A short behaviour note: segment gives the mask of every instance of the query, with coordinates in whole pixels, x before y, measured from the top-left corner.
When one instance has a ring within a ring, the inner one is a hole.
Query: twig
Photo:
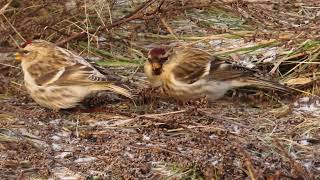
[[[1,66],[11,67],[12,68],[21,69],[21,68],[8,64],[4,63],[0,63]]]
[[[150,6],[158,0],[149,0],[143,4],[136,9],[136,10],[121,18],[115,21],[111,24],[107,25],[100,29],[101,30],[105,30],[109,31],[111,29],[120,25],[136,19],[139,19],[145,16],[143,15],[145,14],[141,13],[141,12]],[[65,39],[55,43],[60,46],[65,44],[70,41],[78,39],[85,38],[86,37],[88,33],[95,33],[96,31],[95,29],[91,29],[86,32],[81,32],[73,35]],[[156,13],[155,11],[154,13]]]
[[[14,32],[15,30],[15,32],[25,43],[26,41],[24,38],[13,25],[9,20],[3,13],[2,15],[3,17],[7,22],[12,29]]]
[[[49,29],[50,30],[55,31],[55,32],[64,36],[70,36],[70,34],[68,34],[59,30],[52,27],[47,26],[43,29],[45,30]]]
[[[137,116],[140,118],[141,117],[152,118],[163,117],[161,116],[176,114],[186,112],[186,110],[178,110],[180,111],[166,112],[168,113],[153,114],[148,114]]]
[[[9,2],[0,9],[0,14],[4,14],[8,6],[11,4],[12,0],[9,1]]]
[[[161,23],[165,26],[169,33],[177,40],[180,40],[178,38],[171,27],[169,26],[165,19],[166,18],[160,17],[160,19]]]

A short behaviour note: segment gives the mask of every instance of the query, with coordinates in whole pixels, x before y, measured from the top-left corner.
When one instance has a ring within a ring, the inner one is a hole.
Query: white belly
[[[164,83],[162,87],[164,92],[170,96],[183,100],[187,100],[200,98],[206,96],[207,91],[206,88],[206,82],[203,80],[198,81],[194,83],[190,84],[175,80],[170,80],[172,81],[166,81],[166,83]]]
[[[220,98],[229,90],[233,88],[233,87],[230,82],[224,81],[208,81],[205,79],[200,80],[195,82],[196,83],[189,84],[179,81],[175,80],[172,78],[173,80],[169,81],[165,81],[168,82],[163,84],[163,91],[169,95],[183,100],[194,99],[204,97],[206,96],[209,100],[215,100]]]
[[[67,86],[63,87],[51,86],[42,87],[38,86],[34,86],[27,83],[25,83],[27,89],[31,97],[40,105],[48,108],[57,110],[62,109],[66,109],[74,107],[78,105],[86,96],[90,94],[90,90],[85,87],[77,86]]]

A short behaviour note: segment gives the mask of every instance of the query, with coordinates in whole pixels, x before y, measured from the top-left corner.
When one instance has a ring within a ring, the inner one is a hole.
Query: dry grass
[[[125,78],[127,85],[140,95],[134,103],[120,99],[110,103],[110,96],[99,100],[102,104],[99,108],[87,113],[75,112],[65,112],[55,113],[37,106],[24,91],[19,65],[8,60],[7,54],[0,53],[0,82],[4,84],[0,89],[0,170],[2,179],[60,178],[69,176],[82,178],[155,179],[280,179],[318,179],[320,173],[319,134],[320,124],[318,118],[312,111],[308,114],[299,110],[304,107],[319,109],[319,72],[320,35],[318,30],[320,14],[320,6],[317,0],[283,2],[261,1],[191,1],[151,0],[143,6],[143,1],[97,0],[90,1],[70,0],[66,1],[14,0],[0,2],[0,52],[5,48],[13,48],[27,39],[41,38],[57,43],[99,63]],[[149,91],[141,67],[146,59],[146,52],[152,47],[159,45],[176,45],[200,47],[219,57],[233,60],[248,66],[253,66],[277,80],[299,90],[299,93],[283,98],[268,94],[246,92],[247,97],[229,97],[212,105],[199,101],[183,106]],[[315,96],[305,101],[298,98],[307,95]]]

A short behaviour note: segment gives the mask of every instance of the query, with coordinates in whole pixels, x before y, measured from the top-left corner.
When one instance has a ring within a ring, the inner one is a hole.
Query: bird
[[[116,85],[114,81],[95,64],[68,50],[58,46],[48,41],[42,40],[34,40],[24,44],[23,48],[15,54],[15,59],[21,61],[21,65],[24,76],[24,83],[27,91],[35,102],[44,107],[58,111],[62,109],[69,109],[78,106],[89,95],[96,92],[108,90],[122,95],[131,99],[133,96],[128,90]]]
[[[275,82],[262,78],[259,74],[257,70],[252,69],[239,65],[234,62],[220,59],[201,49],[190,47],[155,47],[148,51],[148,60],[145,62],[144,67],[145,74],[152,87],[159,87],[166,95],[185,102],[189,100],[205,97],[210,101],[214,101],[224,96],[226,92],[232,89],[248,86],[278,90],[284,92],[290,92],[289,88],[277,82]]]

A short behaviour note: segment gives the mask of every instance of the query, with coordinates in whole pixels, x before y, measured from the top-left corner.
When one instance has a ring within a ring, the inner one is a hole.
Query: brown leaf
[[[312,79],[310,78],[303,77],[299,78],[289,79],[289,80],[285,82],[285,84],[290,85],[302,85],[312,82]]]

